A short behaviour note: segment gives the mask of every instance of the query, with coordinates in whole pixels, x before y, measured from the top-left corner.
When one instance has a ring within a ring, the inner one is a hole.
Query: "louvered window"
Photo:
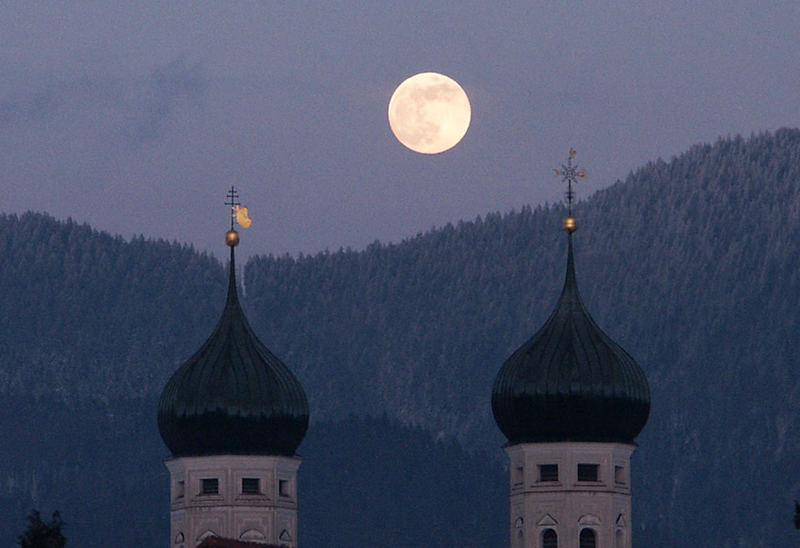
[[[201,494],[206,495],[215,494],[219,494],[219,482],[218,478],[205,478],[201,480]]]
[[[539,481],[545,482],[546,481],[558,481],[558,464],[542,464],[538,465],[539,473]]]
[[[625,475],[625,471],[624,467],[620,466],[615,466],[615,483],[622,485],[625,485],[626,481]]]
[[[578,464],[578,481],[599,481],[599,466],[596,464]]]
[[[260,494],[260,478],[242,478],[242,494]]]

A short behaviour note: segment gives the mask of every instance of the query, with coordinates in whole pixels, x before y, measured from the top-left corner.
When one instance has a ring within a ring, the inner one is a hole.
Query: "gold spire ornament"
[[[247,207],[241,206],[239,199],[238,192],[233,185],[227,193],[227,200],[224,204],[231,207],[231,214],[230,229],[226,234],[226,245],[233,247],[237,246],[239,242],[239,237],[238,232],[234,229],[234,225],[237,224],[244,228],[250,227],[252,221],[249,217]]]
[[[577,222],[575,218],[572,214],[572,205],[575,199],[575,194],[573,188],[573,184],[577,183],[577,178],[586,178],[586,170],[573,164],[573,159],[577,154],[574,148],[570,148],[568,159],[566,165],[562,164],[561,169],[554,169],[555,177],[561,177],[562,182],[566,182],[568,186],[565,196],[568,207],[568,215],[564,220],[563,226],[565,231],[570,235],[577,230]]]
[[[239,241],[239,236],[237,230],[230,230],[226,232],[225,241],[226,245],[230,247],[234,247],[238,245],[240,240]]]
[[[234,209],[236,217],[236,223],[245,228],[249,228],[252,222],[248,215],[248,208],[243,206],[234,206]]]

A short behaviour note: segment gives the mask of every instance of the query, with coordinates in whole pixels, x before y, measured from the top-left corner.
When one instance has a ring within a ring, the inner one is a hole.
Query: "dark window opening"
[[[590,529],[584,529],[580,532],[579,543],[579,548],[596,548],[596,534],[594,530]]]
[[[539,481],[543,482],[548,481],[558,481],[558,464],[542,464],[538,465],[539,473]]]
[[[615,466],[615,483],[620,484],[624,485],[626,483],[625,480],[624,467],[620,466]]]
[[[215,494],[219,494],[219,482],[218,478],[205,478],[201,480],[201,494],[206,495]]]
[[[260,478],[242,478],[242,494],[260,494]]]
[[[557,548],[558,546],[557,533],[552,529],[545,529],[542,534],[542,548]]]
[[[290,496],[289,489],[289,481],[287,480],[279,480],[279,496],[288,497]]]
[[[178,499],[183,498],[185,494],[185,482],[181,480],[182,481],[177,481],[176,486],[176,491],[175,498]]]
[[[594,482],[599,481],[599,465],[595,464],[578,464],[578,481],[590,481]]]

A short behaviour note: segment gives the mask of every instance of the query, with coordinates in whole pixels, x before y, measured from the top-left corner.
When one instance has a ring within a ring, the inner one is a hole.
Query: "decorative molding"
[[[543,516],[537,523],[537,526],[549,526],[558,525],[558,521],[552,516],[548,513]]]
[[[239,538],[242,540],[266,540],[266,536],[262,532],[255,529],[248,529],[241,534]]]
[[[579,518],[578,523],[581,525],[601,525],[601,521],[599,517],[595,515],[591,514],[585,514]]]
[[[207,530],[197,537],[196,541],[201,542],[205,539],[209,537],[216,536],[218,536],[215,532],[209,529],[207,529]]]

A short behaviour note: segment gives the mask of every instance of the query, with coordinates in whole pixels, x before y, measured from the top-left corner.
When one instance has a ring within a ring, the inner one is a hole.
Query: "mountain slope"
[[[590,197],[575,208],[580,228],[575,237],[578,282],[586,305],[600,326],[635,357],[648,375],[653,396],[652,414],[634,457],[635,540],[641,546],[789,546],[797,540],[791,527],[792,499],[800,495],[798,424],[800,333],[800,272],[800,130],[783,130],[746,139],[737,137],[695,147],[675,158],[642,166],[626,179]],[[564,278],[566,242],[559,229],[564,208],[553,206],[499,214],[438,229],[397,244],[373,244],[362,252],[344,251],[297,257],[257,257],[246,266],[247,311],[260,338],[298,374],[310,398],[313,421],[384,414],[502,458],[501,438],[490,416],[490,385],[504,359],[538,329],[554,305]],[[158,394],[167,377],[209,334],[224,301],[224,270],[216,261],[176,244],[115,239],[79,225],[30,214],[0,217],[0,392],[16,397],[43,395],[78,401],[100,399],[113,406],[116,400]]]
[[[169,371],[194,351],[212,329],[225,294],[225,274],[218,261],[185,245],[135,238],[128,242],[71,221],[59,222],[46,215],[27,213],[21,216],[0,214],[0,339],[0,393],[21,394],[59,394],[64,399],[100,398],[109,399],[159,393]]]
[[[649,377],[653,395],[652,415],[635,458],[637,523],[672,547],[706,536],[710,545],[782,545],[788,542],[791,499],[800,492],[800,478],[791,472],[800,452],[797,435],[800,380],[796,372],[800,347],[800,273],[800,131],[783,130],[746,139],[737,137],[695,147],[669,162],[656,161],[632,173],[626,180],[596,194],[575,208],[580,228],[575,237],[579,285],[596,322],[635,356]],[[407,421],[457,436],[472,447],[489,447],[500,439],[490,417],[489,388],[502,361],[541,325],[554,304],[564,273],[565,241],[558,229],[564,210],[558,206],[498,215],[437,230],[397,245],[374,245],[360,253],[346,251],[296,259],[263,257],[251,262],[247,271],[254,321],[279,353],[298,366],[317,415],[334,416],[356,408],[373,412],[382,409]]]

